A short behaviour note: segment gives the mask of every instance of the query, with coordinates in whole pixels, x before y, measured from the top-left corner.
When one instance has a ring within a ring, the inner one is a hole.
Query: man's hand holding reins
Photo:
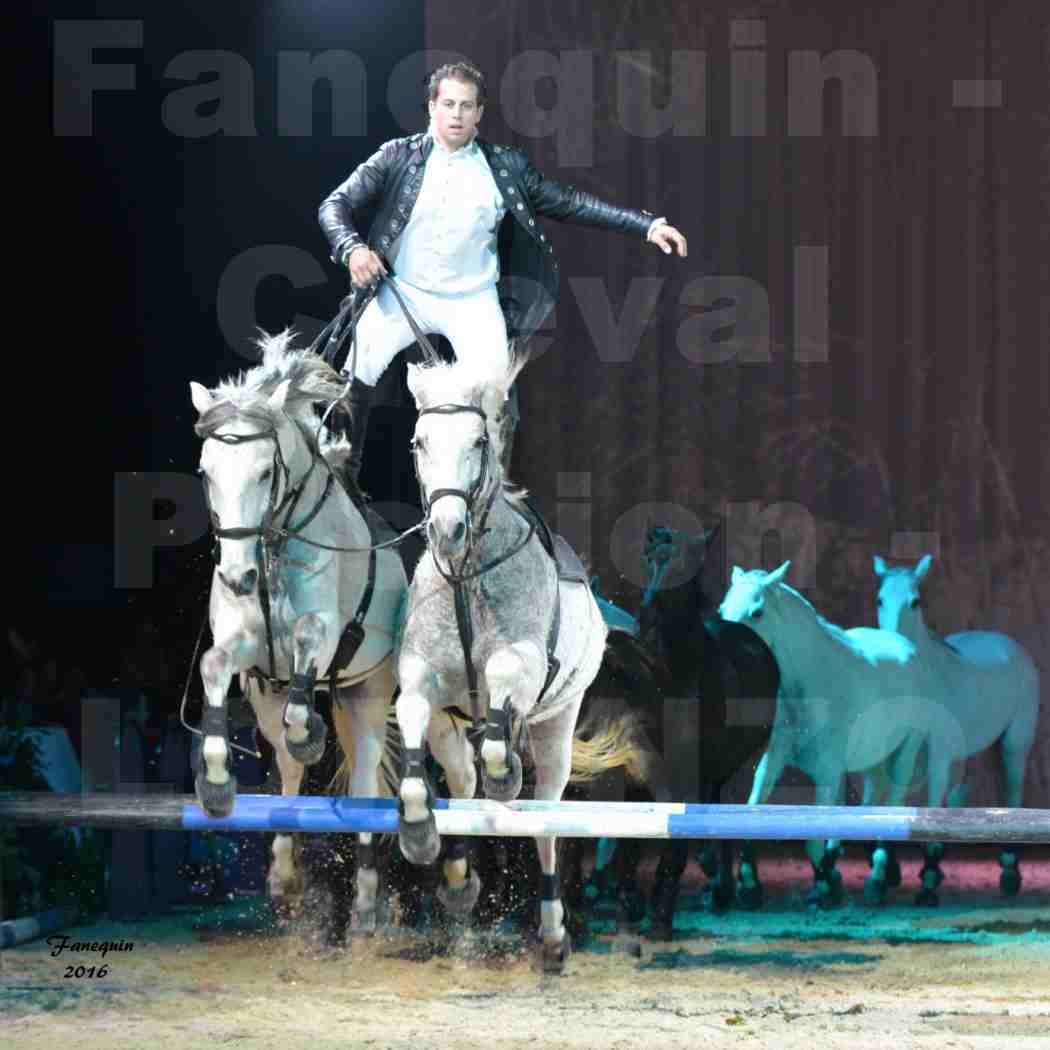
[[[387,274],[387,270],[378,254],[365,245],[359,245],[348,256],[347,263],[352,285],[356,288],[366,287],[374,283]]]

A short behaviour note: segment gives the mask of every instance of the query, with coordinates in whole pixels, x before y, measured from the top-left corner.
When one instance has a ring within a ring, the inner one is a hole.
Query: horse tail
[[[652,757],[643,742],[645,738],[640,719],[631,712],[624,712],[616,717],[601,719],[591,716],[579,726],[573,738],[570,777],[570,783],[588,783],[610,769],[623,767],[627,776],[637,784],[647,784]]]

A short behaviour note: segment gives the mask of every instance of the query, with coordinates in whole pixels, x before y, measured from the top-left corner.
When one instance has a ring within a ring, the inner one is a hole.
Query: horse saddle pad
[[[525,497],[518,505],[520,512],[535,525],[537,534],[547,553],[555,561],[559,580],[589,585],[589,579],[580,558],[561,534],[554,534],[538,510],[529,499]]]

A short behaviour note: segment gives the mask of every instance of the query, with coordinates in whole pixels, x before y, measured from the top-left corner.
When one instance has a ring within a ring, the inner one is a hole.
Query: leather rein
[[[471,735],[479,736],[485,732],[485,720],[480,711],[478,675],[472,656],[474,629],[466,583],[484,575],[510,559],[524,549],[536,532],[536,525],[512,501],[507,504],[526,522],[527,530],[507,550],[468,571],[467,567],[474,553],[475,540],[480,541],[488,531],[486,524],[492,508],[501,491],[498,484],[491,484],[479,517],[475,505],[484,492],[489,475],[490,442],[487,433],[487,415],[479,406],[449,403],[422,409],[419,413],[420,418],[428,414],[449,415],[468,412],[478,415],[486,426],[486,433],[481,437],[482,458],[478,474],[469,489],[439,488],[428,494],[421,481],[418,466],[419,442],[414,437],[410,447],[424,513],[424,521],[428,521],[433,504],[440,498],[453,496],[463,500],[466,506],[466,549],[458,570],[447,569],[442,565],[427,536],[427,545],[436,568],[452,589],[458,633],[464,658],[473,727]],[[560,590],[556,581],[554,607],[547,639],[548,674],[536,702],[544,696],[560,669],[560,664],[555,655],[560,625]]]

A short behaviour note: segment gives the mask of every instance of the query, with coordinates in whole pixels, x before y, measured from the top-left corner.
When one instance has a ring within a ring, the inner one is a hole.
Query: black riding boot
[[[350,415],[350,423],[347,434],[351,449],[346,468],[346,474],[351,483],[351,491],[355,490],[360,491],[359,481],[369,417],[375,394],[375,388],[367,385],[355,377],[350,390],[345,398],[345,403]]]
[[[509,392],[505,409],[500,422],[500,430],[502,447],[501,462],[503,469],[504,478],[508,478],[510,468],[515,436],[520,417],[518,401],[517,384],[515,383]]]

